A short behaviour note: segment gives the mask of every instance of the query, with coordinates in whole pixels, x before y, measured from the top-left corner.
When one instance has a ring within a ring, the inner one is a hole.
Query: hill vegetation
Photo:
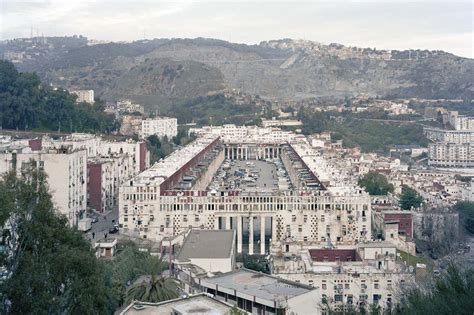
[[[298,113],[297,118],[303,122],[302,133],[307,134],[318,133],[324,131],[330,131],[333,140],[343,140],[344,146],[351,147],[360,147],[363,152],[370,152],[377,151],[387,153],[393,145],[402,144],[416,144],[422,146],[426,146],[428,142],[423,133],[423,127],[418,124],[406,124],[403,120],[398,121],[379,121],[359,119],[357,116],[337,116],[336,114],[332,118],[330,113],[315,112],[309,109],[303,108]]]
[[[76,96],[63,89],[55,90],[42,84],[38,77],[31,73],[19,73],[11,62],[0,61],[0,126],[5,129],[38,130],[59,130],[69,132],[97,132],[108,133],[119,127],[113,116],[104,113],[104,104],[100,100],[91,105],[86,103],[76,104]]]
[[[223,89],[241,89],[244,93],[280,100],[296,100],[308,98],[338,97],[362,94],[387,97],[408,97],[453,99],[457,98],[470,99],[474,97],[471,78],[473,65],[473,60],[438,51],[416,50],[405,51],[365,49],[334,44],[328,45],[307,41],[296,41],[289,39],[266,42],[255,45],[236,44],[219,40],[199,38],[193,39],[163,39],[143,40],[130,43],[110,43],[90,46],[83,43],[85,38],[65,39],[67,49],[61,48],[58,41],[46,38],[45,43],[16,40],[0,44],[0,53],[7,52],[25,53],[29,56],[17,64],[24,71],[36,71],[42,79],[57,86],[94,89],[97,95],[107,100],[114,100],[126,97],[131,98],[153,110],[162,105],[206,95]],[[176,69],[181,65],[183,74],[172,80],[161,80],[165,68]]]

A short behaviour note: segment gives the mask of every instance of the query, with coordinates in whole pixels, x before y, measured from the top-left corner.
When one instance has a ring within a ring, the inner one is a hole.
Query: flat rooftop
[[[233,290],[263,299],[272,301],[273,300],[285,300],[311,291],[311,287],[285,280],[262,273],[246,269],[239,269],[239,270],[224,274],[223,275],[210,278],[203,279],[201,284],[204,282],[213,284],[225,288]]]
[[[203,294],[192,296],[189,297],[171,300],[159,303],[134,302],[128,306],[125,310],[120,313],[122,315],[167,315],[174,314],[174,311],[178,311],[181,315],[225,315],[230,313],[231,306],[227,304],[211,298]]]
[[[357,246],[360,248],[382,248],[380,247],[387,248],[393,248],[397,247],[393,244],[389,242],[383,241],[381,242],[376,241],[372,242],[364,243],[359,243]]]
[[[180,149],[175,151],[162,160],[154,164],[152,167],[136,176],[132,181],[135,186],[145,185],[158,186],[165,181],[165,179],[169,177],[179,170],[219,137],[208,137],[200,137],[188,145]]]
[[[232,248],[234,245],[234,230],[198,230],[192,229],[185,239],[177,258],[178,261],[185,261],[191,258],[217,259],[230,257]]]
[[[362,261],[355,249],[310,249],[309,252],[312,260],[316,262],[326,262],[347,261]]]

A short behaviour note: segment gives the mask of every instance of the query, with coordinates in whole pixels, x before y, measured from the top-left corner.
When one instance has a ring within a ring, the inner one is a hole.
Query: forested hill
[[[108,133],[117,128],[114,116],[104,113],[104,102],[97,101],[93,104],[83,103],[76,104],[76,96],[63,89],[53,89],[42,84],[36,74],[28,73],[19,73],[12,63],[0,60],[0,128],[5,129],[34,130],[45,130],[69,132],[95,132]]]
[[[265,98],[292,100],[313,97],[339,97],[363,94],[385,96],[453,99],[457,98],[474,99],[474,91],[472,79],[474,60],[439,51],[414,50],[402,51],[349,47],[337,44],[325,45],[309,41],[298,41],[289,39],[265,42],[255,45],[235,44],[215,39],[165,39],[143,40],[130,43],[110,43],[90,45],[85,37],[43,38],[6,41],[0,44],[0,56],[14,60],[21,71],[36,71],[45,82],[68,88],[93,88],[100,97],[109,100],[125,97],[139,100],[147,106],[186,100],[224,89],[237,88],[248,94],[259,95]]]

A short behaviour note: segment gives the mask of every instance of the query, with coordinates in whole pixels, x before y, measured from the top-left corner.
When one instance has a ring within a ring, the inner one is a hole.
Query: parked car
[[[92,219],[91,223],[97,223],[99,220],[97,216],[93,216]]]
[[[112,234],[118,233],[119,230],[118,227],[114,226],[114,227],[109,228],[109,233]]]

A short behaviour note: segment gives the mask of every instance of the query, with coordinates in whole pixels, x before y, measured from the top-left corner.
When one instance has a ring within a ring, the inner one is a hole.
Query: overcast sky
[[[105,0],[0,0],[0,39],[7,39],[30,36],[32,26],[35,35],[56,36],[79,34],[98,40],[128,41],[145,38],[182,38],[209,37],[250,44],[266,40],[286,38],[305,39],[325,43],[335,42],[347,45],[385,49],[440,49],[462,56],[473,58],[473,0],[447,0],[443,1],[423,0],[414,1],[396,0],[358,1],[343,0],[321,1],[269,1],[225,0],[215,1]]]

